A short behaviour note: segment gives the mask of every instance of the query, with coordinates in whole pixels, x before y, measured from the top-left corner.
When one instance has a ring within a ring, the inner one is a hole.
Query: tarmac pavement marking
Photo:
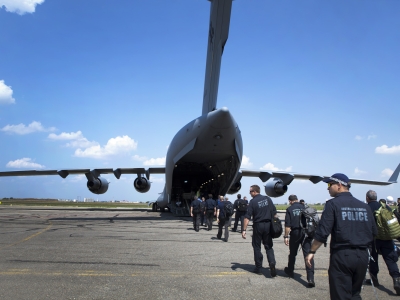
[[[50,224],[44,229],[24,239],[19,241],[12,244],[7,245],[0,248],[0,250],[2,250],[19,244],[27,241],[45,232],[50,229],[53,225],[51,221],[49,221]]]

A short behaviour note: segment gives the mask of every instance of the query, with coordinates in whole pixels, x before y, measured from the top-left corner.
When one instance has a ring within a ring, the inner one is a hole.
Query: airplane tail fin
[[[210,21],[208,43],[204,90],[203,99],[203,104],[202,115],[206,114],[216,109],[218,90],[221,60],[225,44],[228,38],[232,3],[233,0],[211,0]]]
[[[397,181],[400,171],[400,164],[399,164],[389,179],[388,182],[397,183]]]

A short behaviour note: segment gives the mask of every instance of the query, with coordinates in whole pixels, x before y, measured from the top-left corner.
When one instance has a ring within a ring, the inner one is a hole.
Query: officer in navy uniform
[[[296,195],[290,195],[288,199],[291,205],[286,209],[285,222],[285,229],[284,242],[286,246],[289,246],[288,267],[285,267],[284,271],[290,278],[294,278],[294,270],[296,258],[300,245],[302,246],[302,250],[304,258],[307,256],[311,248],[312,237],[305,236],[305,234],[300,223],[301,222],[305,223],[305,219],[301,221],[301,211],[305,208],[304,205],[299,202]],[[312,259],[311,263],[311,267],[306,266],[307,279],[309,287],[315,287],[314,276],[314,262]],[[305,227],[305,224],[302,225]]]
[[[369,271],[370,271],[371,279],[370,279],[366,280],[366,284],[371,285],[371,280],[375,287],[380,285],[377,276],[379,271],[378,260],[378,252],[381,253],[384,260],[387,266],[390,275],[393,279],[394,288],[396,291],[397,295],[400,295],[400,276],[399,269],[397,265],[398,257],[393,240],[383,240],[376,238],[371,253],[370,267]],[[381,206],[377,199],[377,195],[375,191],[369,190],[366,195],[366,200],[375,217],[375,213]],[[390,209],[387,205],[387,209],[391,210]]]
[[[190,212],[193,219],[193,226],[196,232],[199,232],[200,220],[200,213],[201,215],[200,208],[200,204],[201,200],[199,200],[197,196],[194,196],[192,201],[191,206]]]
[[[222,237],[222,232],[224,229],[224,237],[223,241],[228,243],[229,235],[229,231],[228,227],[229,223],[229,217],[226,216],[225,205],[225,200],[224,202],[222,198],[221,200],[217,206],[217,216],[218,228],[217,239],[221,239]]]
[[[250,194],[253,197],[249,204],[247,211],[244,218],[244,224],[242,232],[242,238],[246,239],[246,230],[251,217],[253,218],[253,227],[252,244],[254,252],[255,268],[253,272],[259,275],[263,274],[261,272],[263,260],[263,255],[261,251],[261,243],[263,244],[266,251],[267,257],[269,264],[271,277],[276,277],[276,269],[275,267],[276,263],[274,255],[272,236],[270,234],[271,221],[276,214],[276,209],[271,199],[267,196],[260,195],[260,188],[257,184],[250,187]]]
[[[326,243],[328,237],[331,233],[330,254],[330,265],[328,270],[331,299],[361,299],[360,294],[363,282],[368,266],[369,256],[368,252],[372,245],[373,239],[377,232],[376,225],[371,210],[368,205],[353,197],[349,191],[350,185],[349,179],[345,174],[337,173],[322,181],[328,183],[328,189],[329,193],[333,198],[325,203],[325,209],[318,226],[314,238],[310,251],[306,258],[307,265],[311,268],[311,262],[315,253],[322,244]]]
[[[247,211],[248,200],[241,199],[241,194],[239,194],[237,195],[237,199],[234,203],[233,208],[236,210],[235,215],[235,219],[234,226],[232,230],[232,232],[236,232],[237,230],[239,219],[241,223],[241,230],[243,230],[244,221],[244,217]],[[244,203],[246,203],[246,209],[240,210],[239,209],[239,205],[241,202]]]
[[[206,201],[206,221],[208,226],[207,230],[209,231],[213,229],[212,228],[213,219],[216,214],[216,203],[214,199],[212,199],[213,194],[208,194],[209,198]]]

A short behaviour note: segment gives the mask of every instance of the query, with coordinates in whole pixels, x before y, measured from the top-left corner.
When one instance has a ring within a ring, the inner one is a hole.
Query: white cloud
[[[388,168],[384,169],[381,173],[381,177],[386,177],[386,178],[390,177],[393,173],[393,170],[392,170]]]
[[[143,161],[147,160],[147,157],[143,156],[135,155],[131,158],[136,161]]]
[[[354,171],[354,174],[358,175],[365,174],[368,172],[358,169],[358,167],[356,167]]]
[[[72,141],[66,144],[67,147],[78,148],[87,148],[100,145],[97,142],[93,141],[92,142],[88,140],[88,139],[84,137],[81,131],[76,131],[78,132],[74,132],[68,133],[64,132],[58,135],[53,133],[49,134],[48,138],[54,140],[68,140]]]
[[[11,104],[15,103],[15,99],[12,97],[13,91],[10,86],[5,85],[4,80],[0,80],[0,104]],[[1,4],[1,0],[0,0],[0,4]]]
[[[17,134],[22,135],[29,134],[35,132],[42,132],[55,131],[56,129],[55,127],[51,127],[47,128],[43,127],[41,123],[36,121],[31,122],[27,127],[26,125],[21,123],[17,125],[7,125],[0,130],[11,134]]]
[[[292,166],[288,167],[285,169],[281,169],[277,167],[273,166],[275,165],[271,163],[269,163],[265,164],[262,168],[261,166],[260,170],[278,171],[283,171],[290,172],[292,170]]]
[[[166,157],[161,157],[163,158],[152,158],[143,162],[143,165],[147,166],[160,165],[165,165],[166,159]]]
[[[369,135],[368,135],[367,139],[369,140],[377,138],[377,135],[373,134]]]
[[[41,165],[32,161],[31,158],[21,158],[23,159],[18,159],[14,161],[9,161],[6,165],[6,167],[11,168],[32,168],[39,169],[43,169],[46,167],[43,165]]]
[[[245,155],[243,155],[241,164],[241,168],[248,168],[252,167],[253,163],[251,161],[250,163],[250,158]]]
[[[111,156],[120,154],[128,152],[137,148],[137,142],[136,142],[128,136],[117,136],[116,138],[112,138],[108,140],[107,144],[102,148],[99,144],[93,145],[83,150],[79,147],[75,152],[75,156],[80,157],[88,157],[92,158],[101,159]]]
[[[358,140],[362,140],[364,138],[358,135],[354,137],[356,138],[354,139]]]
[[[384,145],[380,146],[375,149],[375,153],[382,154],[400,154],[400,145],[396,146],[388,147],[387,145]]]
[[[0,0],[0,8],[5,7],[6,11],[10,12],[14,12],[20,15],[22,15],[26,13],[31,13],[35,12],[36,5],[41,4],[46,0]]]

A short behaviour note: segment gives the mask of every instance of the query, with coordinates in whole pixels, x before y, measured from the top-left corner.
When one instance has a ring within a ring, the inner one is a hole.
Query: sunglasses
[[[331,182],[329,183],[328,184],[328,188],[329,188],[333,185],[337,184],[337,182]]]

